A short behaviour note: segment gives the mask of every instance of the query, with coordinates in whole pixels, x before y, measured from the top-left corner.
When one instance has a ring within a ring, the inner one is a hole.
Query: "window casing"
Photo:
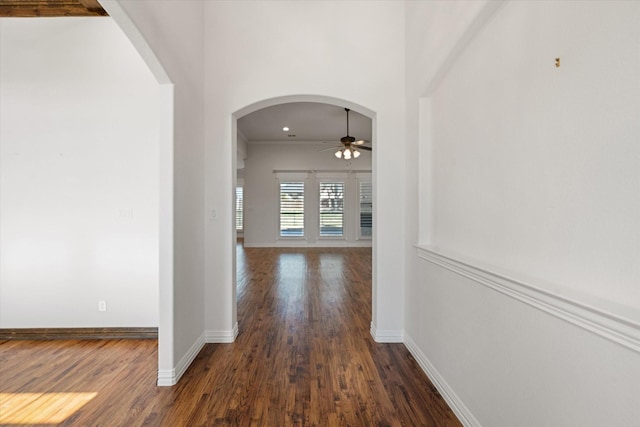
[[[274,170],[273,202],[274,206],[272,228],[269,234],[278,246],[367,246],[371,244],[372,236],[372,192],[370,171],[346,171],[342,170],[328,171]],[[270,239],[266,233],[262,239]]]

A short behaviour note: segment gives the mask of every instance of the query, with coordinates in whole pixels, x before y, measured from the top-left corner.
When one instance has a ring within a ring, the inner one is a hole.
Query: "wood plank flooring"
[[[157,368],[156,340],[106,340],[6,341],[0,342],[0,396],[0,425],[47,425],[40,420],[27,418],[28,410],[14,411],[34,400],[38,412],[46,415],[47,406],[57,399],[77,405],[66,419],[55,424],[65,426],[460,426],[459,422],[402,344],[376,344],[368,333],[371,317],[371,249],[258,249],[238,247],[238,316],[240,335],[234,344],[207,344],[175,387],[155,387]]]

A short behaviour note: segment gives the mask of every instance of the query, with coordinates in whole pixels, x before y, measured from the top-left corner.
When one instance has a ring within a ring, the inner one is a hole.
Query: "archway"
[[[231,170],[232,176],[230,181],[232,185],[231,192],[235,194],[237,182],[236,168],[238,148],[238,119],[265,108],[283,104],[305,102],[326,104],[349,108],[371,119],[372,133],[372,140],[375,141],[377,125],[375,111],[350,101],[338,98],[320,95],[287,95],[289,96],[276,97],[255,102],[235,111],[232,115],[232,166]],[[237,265],[236,258],[236,233],[234,228],[232,235],[230,250],[232,254],[231,267],[232,281],[232,317],[235,331],[238,332],[237,321],[237,276],[236,269]],[[375,299],[377,294],[376,267],[377,263],[376,256],[377,252],[375,248],[376,241],[374,232],[372,239],[373,252],[372,267],[373,276],[372,281],[372,316],[375,320],[376,312],[376,306]],[[372,153],[372,166],[371,170],[372,180],[375,184],[376,178],[376,153],[375,149]],[[376,219],[375,207],[374,203],[373,219]],[[235,212],[231,212],[231,217],[235,219]],[[235,203],[232,208],[235,211]],[[372,318],[372,325],[375,323]]]

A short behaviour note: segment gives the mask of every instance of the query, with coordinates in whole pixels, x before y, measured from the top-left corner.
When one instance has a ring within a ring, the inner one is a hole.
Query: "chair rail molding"
[[[533,283],[526,283],[496,272],[493,268],[485,266],[481,267],[459,257],[443,253],[434,247],[425,245],[415,245],[418,257],[424,260],[472,280],[477,283],[534,307],[616,343],[640,353],[640,313],[631,308],[624,307],[626,313],[619,313],[620,310],[611,310],[588,303],[579,299],[553,293]]]

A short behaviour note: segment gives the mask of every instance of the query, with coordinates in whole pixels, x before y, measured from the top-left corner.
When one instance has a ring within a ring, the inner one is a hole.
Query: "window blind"
[[[304,182],[280,182],[280,237],[299,237],[304,236]]]
[[[361,181],[359,185],[360,198],[359,209],[359,215],[360,237],[372,237],[372,182],[363,182]]]
[[[235,222],[237,231],[243,231],[243,187],[239,185],[236,189],[236,209]]]
[[[320,202],[319,212],[320,222],[320,236],[344,236],[344,182],[321,182],[319,190]]]

